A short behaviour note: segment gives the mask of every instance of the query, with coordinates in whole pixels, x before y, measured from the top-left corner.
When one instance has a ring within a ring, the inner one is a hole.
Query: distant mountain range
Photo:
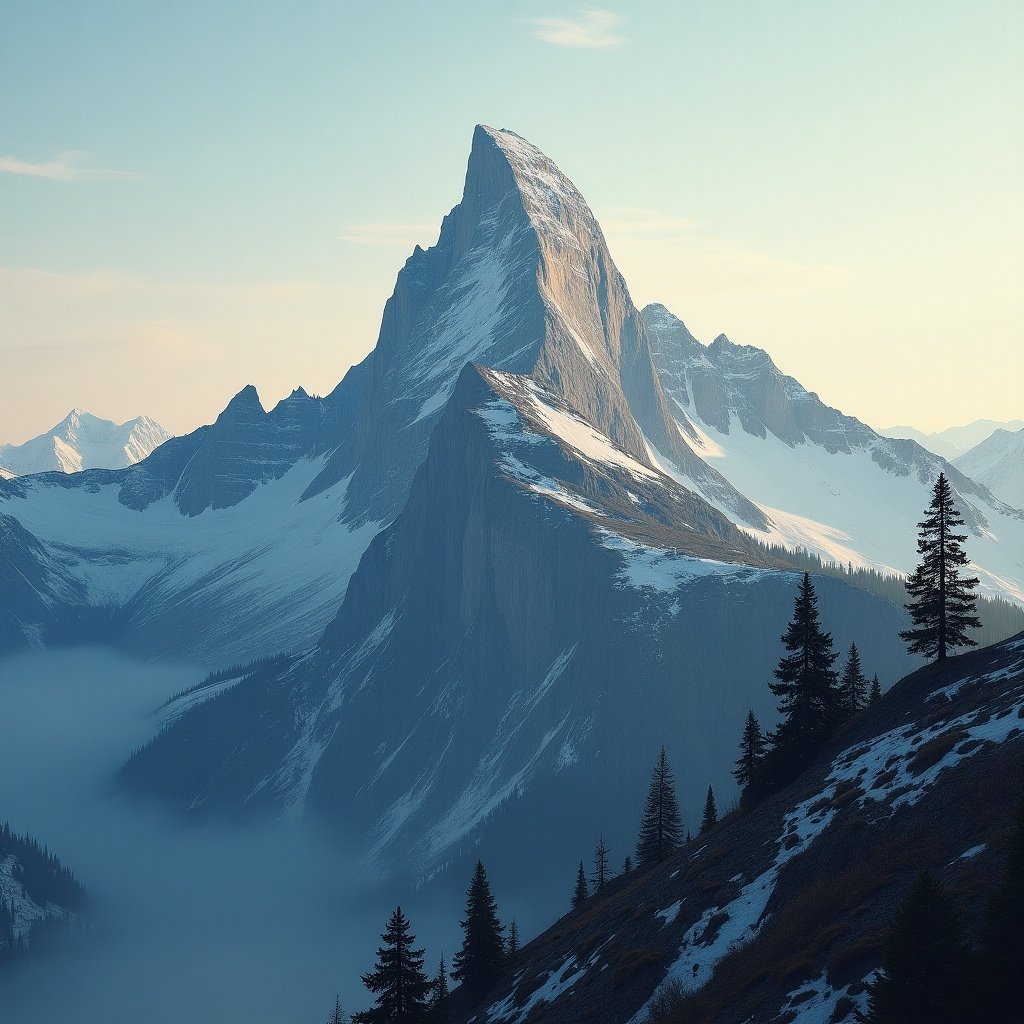
[[[957,468],[988,488],[994,494],[1016,508],[1024,510],[1024,428],[1014,430],[998,429],[966,453],[955,460]]]
[[[19,445],[0,444],[0,476],[7,478],[49,472],[75,473],[88,469],[120,469],[142,461],[170,436],[158,422],[144,416],[120,424],[94,416],[86,411],[75,408],[51,430]]]
[[[1012,432],[1024,429],[1024,420],[998,421],[987,419],[980,419],[968,424],[947,428],[939,432],[927,433],[910,426],[895,426],[882,429],[878,433],[892,438],[913,439],[929,450],[951,461],[955,460],[986,439],[994,432],[1001,429]]]
[[[602,826],[613,845],[624,846],[653,751],[664,741],[680,770],[682,799],[691,819],[709,782],[726,794],[734,745],[748,707],[771,721],[770,675],[797,582],[795,547],[858,566],[905,571],[915,562],[914,530],[938,472],[947,472],[968,524],[968,545],[987,592],[1024,605],[1024,514],[914,441],[889,439],[824,404],[758,350],[720,338],[704,347],[662,306],[637,311],[585,199],[546,156],[515,133],[479,126],[474,134],[462,201],[444,219],[436,246],[411,254],[384,309],[377,347],[324,399],[297,391],[267,412],[252,386],[240,390],[213,424],[166,442],[140,463],[111,473],[47,474],[0,482],[0,651],[90,636],[150,658],[188,659],[215,668],[275,656],[215,675],[164,710],[164,729],[124,766],[122,784],[201,816],[311,815],[354,837],[368,872],[430,878],[490,850],[497,867],[537,856],[533,836],[550,836],[543,856],[564,864],[608,807],[621,808]],[[869,670],[890,681],[914,667],[897,635],[908,619],[900,603],[823,574],[816,579],[825,620],[843,647],[856,640]]]

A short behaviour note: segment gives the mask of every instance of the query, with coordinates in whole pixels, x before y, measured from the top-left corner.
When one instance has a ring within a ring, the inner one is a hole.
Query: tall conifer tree
[[[595,892],[600,891],[611,877],[609,863],[609,852],[601,833],[595,848],[593,863],[594,863],[594,871],[591,877],[591,881]]]
[[[755,774],[766,752],[766,741],[754,711],[750,709],[748,713],[740,743],[740,757],[736,760],[733,775],[740,787],[744,787],[748,785]]]
[[[637,844],[637,864],[642,867],[663,860],[681,846],[683,835],[683,825],[676,797],[673,776],[664,746],[662,746],[657,763],[653,771]]]
[[[956,528],[964,525],[964,521],[955,505],[951,488],[944,474],[940,473],[924,520],[919,523],[918,548],[920,564],[907,580],[906,588],[911,600],[906,606],[914,623],[913,628],[900,633],[911,653],[943,661],[957,647],[976,646],[976,642],[967,635],[967,630],[982,626],[976,612],[976,591],[979,581],[976,577],[964,577],[959,570],[969,562],[963,547],[967,535],[957,533]]]
[[[431,989],[431,983],[424,972],[424,950],[414,948],[415,938],[410,929],[410,924],[400,907],[396,907],[382,936],[383,944],[377,951],[377,959],[374,970],[362,976],[362,981],[368,990],[375,995],[376,1009],[355,1015],[354,1024],[372,1024],[377,1021],[386,1021],[390,1024],[413,1024],[427,1020],[428,996]]]
[[[896,913],[885,946],[882,969],[868,987],[869,998],[867,1015],[857,1015],[864,1024],[960,1024],[972,1018],[965,1003],[970,967],[962,926],[948,897],[928,871],[920,875],[913,889]]]
[[[509,966],[513,966],[519,954],[520,946],[520,940],[519,931],[516,919],[512,918],[508,928],[508,937],[506,947],[506,958]]]
[[[448,1024],[449,1016],[449,994],[447,969],[443,953],[439,957],[438,971],[432,986],[432,996],[430,1004],[430,1012],[429,1016],[431,1024]]]
[[[575,909],[579,907],[585,902],[589,895],[586,876],[584,869],[583,861],[580,861],[577,874],[571,903],[571,907]]]
[[[340,999],[340,995],[336,995],[336,1002],[332,1013],[327,1024],[345,1024],[345,1015],[342,1009]]]
[[[859,652],[855,643],[851,643],[838,688],[838,698],[841,720],[848,721],[865,708],[868,702],[868,682],[863,672]]]
[[[779,700],[779,710],[783,718],[774,736],[773,754],[784,779],[801,771],[813,757],[821,743],[831,735],[838,721],[836,678],[833,666],[836,658],[832,635],[822,629],[817,606],[817,597],[809,573],[805,573],[796,598],[793,618],[782,638],[788,654],[781,659],[774,673],[776,681],[768,685]]]
[[[505,950],[502,926],[498,917],[497,908],[483,864],[478,861],[467,894],[466,917],[460,923],[464,933],[463,943],[453,960],[452,976],[461,982],[466,992],[475,998],[485,993],[500,979],[505,967]]]
[[[706,832],[717,824],[718,818],[717,808],[712,787],[709,785],[707,792],[700,829],[701,834]]]
[[[869,705],[874,704],[881,696],[881,691],[880,684],[877,673],[875,673],[872,678],[869,691],[868,700]]]

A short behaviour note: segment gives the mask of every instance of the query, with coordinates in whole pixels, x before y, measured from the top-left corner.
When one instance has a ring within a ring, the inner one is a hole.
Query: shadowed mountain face
[[[1024,774],[1024,641],[1024,636],[914,672],[841,731],[799,779],[750,812],[728,814],[716,827],[657,866],[623,876],[552,925],[521,951],[515,969],[477,1006],[457,1005],[451,1019],[562,1024],[598,1020],[614,1024],[641,1024],[655,995],[675,987],[674,1013],[658,1018],[698,1024],[851,1023],[868,1002],[865,984],[880,966],[892,916],[924,868],[930,870],[950,893],[973,942],[1007,863]]]
[[[277,672],[259,673],[190,708],[126,766],[123,778],[130,788],[159,795],[192,814],[307,813],[362,841],[364,864],[373,874],[426,878],[447,866],[460,886],[466,863],[485,850],[489,864],[510,870],[520,857],[538,866],[538,904],[556,897],[561,868],[588,846],[596,820],[619,851],[630,847],[651,758],[664,741],[680,769],[681,793],[692,824],[709,781],[725,796],[737,733],[749,706],[770,720],[773,702],[765,682],[775,662],[798,577],[773,568],[728,518],[667,475],[637,460],[530,377],[467,366],[435,431],[403,512],[370,546],[319,646]],[[903,611],[835,580],[818,580],[825,615],[843,644],[856,637],[868,663],[888,678],[909,664],[896,634],[904,621]]]
[[[163,445],[151,457],[123,472],[0,482],[0,510],[21,522],[48,558],[63,558],[70,581],[111,620],[109,635],[131,650],[218,663],[313,643],[343,597],[349,576],[371,536],[400,512],[435,425],[464,365],[471,360],[531,377],[645,466],[653,466],[650,444],[668,464],[681,467],[741,523],[764,525],[763,513],[695,455],[676,428],[653,364],[645,328],[608,253],[601,231],[580,194],[542,153],[512,132],[479,127],[474,136],[462,202],[444,219],[437,245],[410,257],[386,306],[376,349],[325,399],[312,398],[300,390],[265,413],[253,388],[242,389],[213,424]],[[19,605],[23,644],[46,630]],[[309,554],[316,543],[327,545],[315,559]]]

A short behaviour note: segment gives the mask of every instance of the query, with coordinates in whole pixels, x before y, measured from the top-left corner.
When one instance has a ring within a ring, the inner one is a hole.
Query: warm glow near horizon
[[[481,121],[517,130],[545,151],[589,198],[638,305],[661,301],[707,343],[718,333],[767,349],[777,364],[831,404],[880,428],[899,423],[934,430],[980,418],[1024,418],[1024,67],[1024,8],[1013,3],[828,5],[797,0],[782,7],[738,2],[692,8],[653,2],[582,16],[572,8],[403,4],[402,13],[344,3],[263,6],[243,17],[217,5],[189,4],[158,10],[104,2],[53,13],[31,3],[7,14],[0,46],[0,364],[3,368],[0,443],[22,441],[54,425],[74,406],[117,421],[146,413],[180,434],[212,420],[241,387],[253,382],[267,408],[297,386],[326,394],[371,347],[396,274],[413,243],[432,244],[442,217],[459,198],[474,123]]]

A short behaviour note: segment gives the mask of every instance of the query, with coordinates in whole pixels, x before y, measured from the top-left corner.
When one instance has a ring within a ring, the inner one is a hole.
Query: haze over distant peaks
[[[987,419],[978,419],[968,424],[950,427],[940,431],[928,433],[907,425],[892,426],[878,431],[881,435],[895,438],[912,439],[934,453],[950,460],[955,460],[993,434],[996,430],[1018,431],[1024,428],[1024,420],[998,421]]]
[[[149,417],[141,416],[121,424],[97,417],[84,410],[75,408],[59,423],[50,430],[19,445],[0,444],[0,477],[7,478],[51,471],[70,473],[91,469],[121,469],[141,461],[171,436],[159,423]]]

